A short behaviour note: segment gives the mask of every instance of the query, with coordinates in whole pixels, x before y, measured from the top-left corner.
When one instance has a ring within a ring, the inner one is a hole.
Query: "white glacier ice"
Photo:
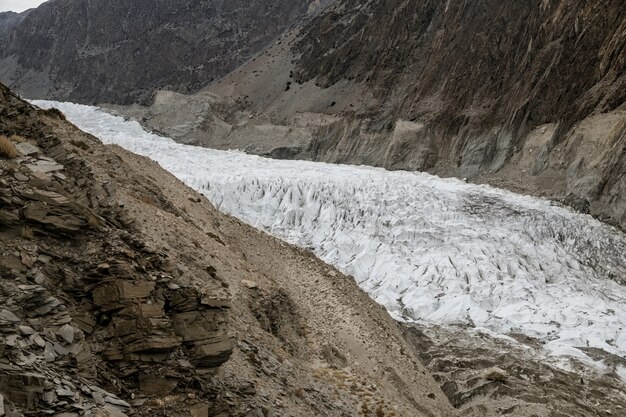
[[[109,144],[117,144],[131,151],[152,158],[187,184],[202,193],[220,210],[298,246],[310,249],[322,259],[355,278],[358,284],[397,319],[438,324],[464,323],[502,334],[516,332],[540,338],[554,355],[578,356],[583,353],[575,347],[595,347],[623,357],[626,353],[626,288],[618,283],[626,281],[626,237],[614,228],[546,201],[493,188],[414,172],[390,172],[377,168],[267,159],[238,152],[229,152],[186,146],[144,131],[138,123],[126,121],[92,107],[66,103],[35,101],[39,107],[58,107],[74,124]]]

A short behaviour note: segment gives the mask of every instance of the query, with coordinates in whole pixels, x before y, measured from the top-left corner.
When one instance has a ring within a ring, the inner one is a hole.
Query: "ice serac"
[[[586,357],[578,348],[597,348],[622,357],[626,354],[626,332],[623,328],[626,314],[626,236],[615,228],[546,200],[520,195],[483,185],[472,185],[456,179],[444,179],[424,173],[391,171],[377,168],[298,161],[279,161],[244,154],[191,147],[145,132],[139,125],[86,106],[49,102],[36,102],[38,106],[59,108],[82,129],[95,135],[106,143],[114,143],[155,160],[182,180],[208,197],[217,208],[287,241],[312,250],[320,257],[356,279],[360,286],[399,320],[433,323],[461,323],[503,334],[520,333],[539,338],[554,355]]]

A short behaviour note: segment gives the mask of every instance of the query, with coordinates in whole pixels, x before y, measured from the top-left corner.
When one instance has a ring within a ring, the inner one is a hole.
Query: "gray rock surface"
[[[11,12],[2,12],[0,15],[0,35],[2,35],[10,29],[21,22],[28,13],[28,12],[19,13]]]

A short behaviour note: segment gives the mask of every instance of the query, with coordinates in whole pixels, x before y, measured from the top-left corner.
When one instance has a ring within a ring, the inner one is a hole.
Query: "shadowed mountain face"
[[[108,0],[85,1],[77,0],[56,0],[31,11],[18,23],[16,15],[0,15],[0,79],[28,97],[43,97],[89,103],[113,102],[118,103],[142,102],[150,98],[153,89],[164,88],[181,92],[192,92],[233,70],[269,43],[290,25],[307,13],[312,0],[146,0],[142,1]]]

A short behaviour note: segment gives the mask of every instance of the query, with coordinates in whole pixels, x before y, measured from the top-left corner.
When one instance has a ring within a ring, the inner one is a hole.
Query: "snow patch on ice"
[[[237,152],[227,152],[180,145],[169,139],[145,132],[138,123],[108,114],[92,107],[66,103],[35,101],[39,107],[58,107],[75,125],[108,143],[117,144],[131,151],[152,158],[187,184],[204,194],[218,209],[296,245],[313,250],[319,257],[355,278],[358,284],[397,319],[438,324],[470,324],[501,334],[516,332],[543,339],[552,354],[581,357],[585,354],[575,347],[596,347],[621,356],[626,355],[626,288],[616,282],[626,279],[626,238],[622,233],[585,215],[577,214],[544,200],[516,194],[482,185],[471,185],[455,179],[443,179],[423,173],[391,172],[376,168],[266,159]]]

